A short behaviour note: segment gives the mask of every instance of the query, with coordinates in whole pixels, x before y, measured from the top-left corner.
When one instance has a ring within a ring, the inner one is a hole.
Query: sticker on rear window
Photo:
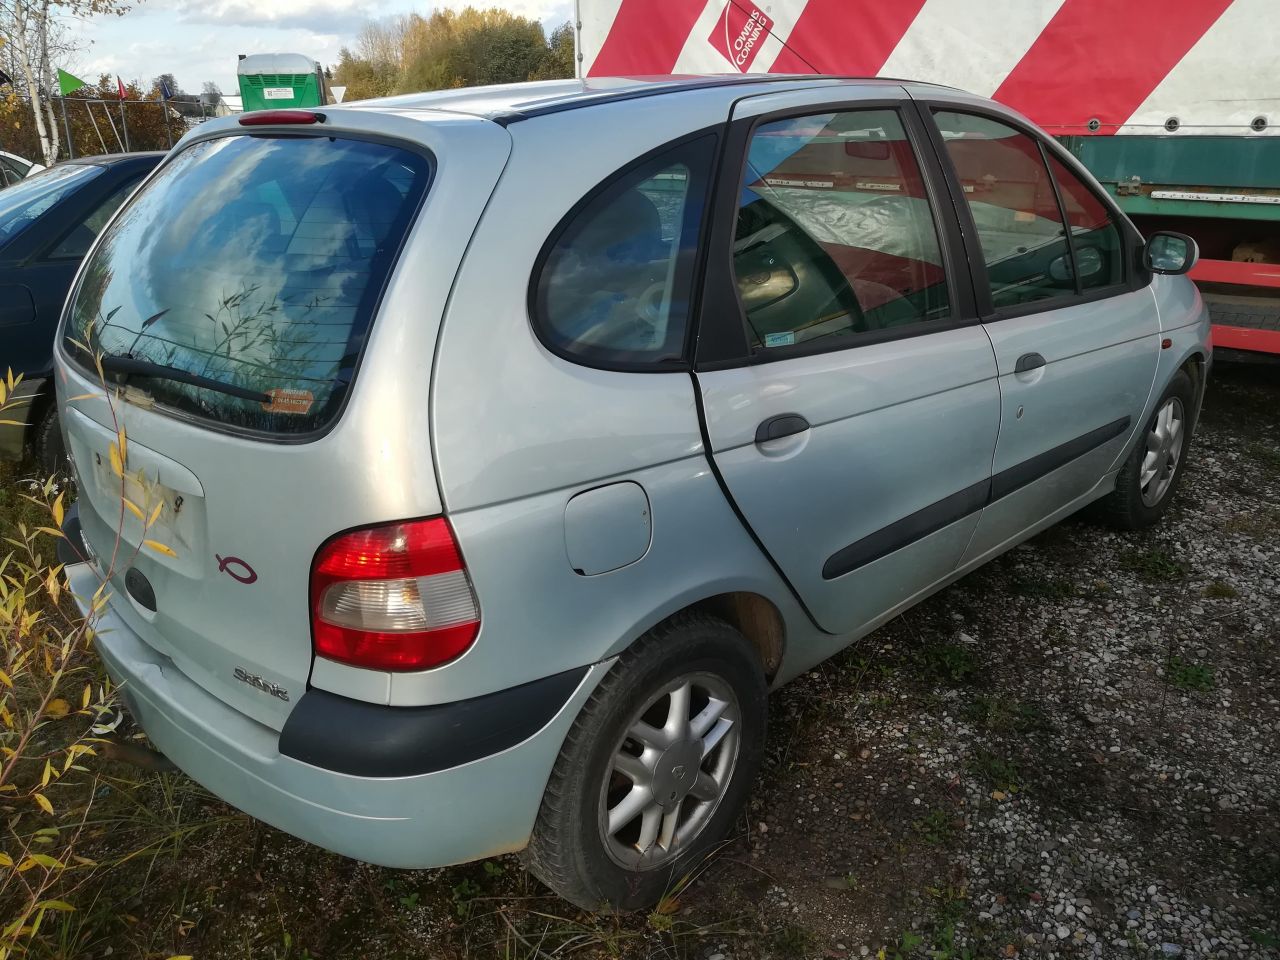
[[[766,334],[764,340],[766,347],[776,347],[793,345],[795,341],[794,336],[794,332],[788,331],[787,332],[773,333]]]
[[[273,388],[265,392],[271,399],[261,404],[264,411],[274,413],[304,415],[309,413],[314,402],[314,396],[311,391],[279,388]]]

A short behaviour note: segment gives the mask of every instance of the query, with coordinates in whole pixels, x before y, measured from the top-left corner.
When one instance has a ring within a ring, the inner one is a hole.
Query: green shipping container
[[[277,53],[242,56],[236,69],[244,111],[301,107],[315,107],[324,105],[328,99],[322,70],[317,62],[301,54]]]

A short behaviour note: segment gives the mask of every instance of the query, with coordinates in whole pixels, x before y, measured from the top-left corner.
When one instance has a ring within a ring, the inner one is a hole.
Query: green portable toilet
[[[323,71],[317,62],[301,54],[287,53],[241,55],[237,70],[240,91],[244,111],[298,107],[314,107],[324,105],[327,101]]]

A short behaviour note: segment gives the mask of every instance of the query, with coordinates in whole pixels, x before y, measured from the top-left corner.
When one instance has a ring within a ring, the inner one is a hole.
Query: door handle
[[[761,444],[802,433],[810,429],[810,424],[804,417],[798,414],[791,413],[773,416],[760,423],[755,434],[755,444]]]
[[[1040,353],[1030,352],[1019,357],[1016,363],[1014,373],[1020,373],[1030,372],[1045,366],[1047,361]]]

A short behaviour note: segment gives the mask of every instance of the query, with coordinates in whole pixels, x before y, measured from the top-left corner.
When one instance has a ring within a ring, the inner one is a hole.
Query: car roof
[[[461,113],[507,123],[592,105],[720,87],[738,87],[767,88],[771,86],[794,86],[798,82],[841,82],[859,86],[900,85],[903,81],[881,78],[844,77],[813,74],[714,74],[710,75],[669,75],[642,77],[600,77],[545,81],[454,89],[404,95],[343,104],[343,108],[366,110],[391,109],[427,109]]]
[[[152,159],[157,161],[166,155],[166,151],[139,151],[119,154],[106,154],[77,157],[72,160],[61,161],[63,163],[88,164],[106,166],[129,162]]]

